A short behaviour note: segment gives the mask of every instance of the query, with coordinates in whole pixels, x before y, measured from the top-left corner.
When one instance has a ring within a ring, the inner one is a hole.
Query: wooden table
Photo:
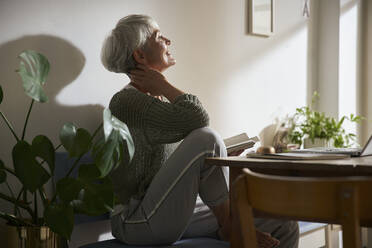
[[[372,156],[366,157],[358,157],[335,160],[292,160],[262,159],[239,157],[230,157],[220,158],[216,157],[212,158],[208,158],[204,161],[209,165],[224,166],[228,166],[230,170],[229,179],[230,186],[232,185],[236,178],[240,175],[243,168],[248,168],[253,171],[267,174],[289,176],[316,176],[320,177],[339,176],[372,176]],[[231,248],[240,247],[239,242],[240,239],[234,215],[232,215],[232,228],[230,244],[231,242]],[[235,201],[230,200],[231,204],[233,205]]]

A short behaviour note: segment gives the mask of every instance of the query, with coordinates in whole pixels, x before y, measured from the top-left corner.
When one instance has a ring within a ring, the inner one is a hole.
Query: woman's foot
[[[256,230],[256,237],[258,245],[259,248],[272,248],[278,246],[280,243],[280,241],[273,237],[268,233],[263,232]]]
[[[259,248],[272,248],[277,247],[280,243],[280,241],[273,237],[268,233],[263,232],[256,230],[256,237],[258,245]],[[228,229],[225,227],[221,227],[218,231],[218,235],[221,240],[229,242],[230,240],[230,229]]]

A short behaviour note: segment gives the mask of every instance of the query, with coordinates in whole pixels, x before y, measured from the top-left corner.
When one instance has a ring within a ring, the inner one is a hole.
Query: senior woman
[[[229,240],[230,228],[227,171],[223,168],[204,165],[204,158],[211,156],[226,156],[226,149],[223,142],[217,133],[208,127],[209,123],[208,114],[196,96],[185,93],[170,83],[162,73],[176,62],[169,50],[171,41],[162,34],[156,22],[147,15],[130,15],[121,19],[104,42],[101,56],[102,62],[106,69],[113,72],[127,74],[131,82],[112,97],[109,107],[113,115],[128,125],[135,144],[135,152],[131,163],[123,162],[121,166],[111,173],[115,192],[122,205],[116,206],[111,218],[113,236],[125,243],[135,245],[150,245],[171,244],[181,238],[206,236],[225,240]],[[261,232],[257,232],[262,247],[272,247],[280,241],[280,247],[298,247],[298,227],[296,222],[256,219],[256,226]],[[199,195],[202,201],[197,201]]]

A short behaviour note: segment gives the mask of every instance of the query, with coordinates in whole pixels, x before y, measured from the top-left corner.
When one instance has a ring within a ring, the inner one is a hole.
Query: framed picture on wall
[[[251,34],[266,37],[273,35],[274,31],[274,4],[275,0],[248,0],[248,30],[249,34]]]

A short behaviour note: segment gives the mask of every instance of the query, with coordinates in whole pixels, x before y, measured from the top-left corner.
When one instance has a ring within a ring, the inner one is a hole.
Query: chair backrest
[[[235,182],[233,186],[233,196],[236,203],[234,211],[237,212],[241,233],[242,242],[244,246],[252,248],[257,247],[257,243],[254,229],[253,218],[253,210],[264,213],[270,216],[275,216],[288,219],[342,224],[343,233],[343,247],[347,248],[352,247],[352,248],[361,247],[360,225],[372,225],[372,177],[334,177],[330,178],[320,177],[315,178],[303,177],[290,177],[266,175],[253,172],[245,168],[243,174]]]

